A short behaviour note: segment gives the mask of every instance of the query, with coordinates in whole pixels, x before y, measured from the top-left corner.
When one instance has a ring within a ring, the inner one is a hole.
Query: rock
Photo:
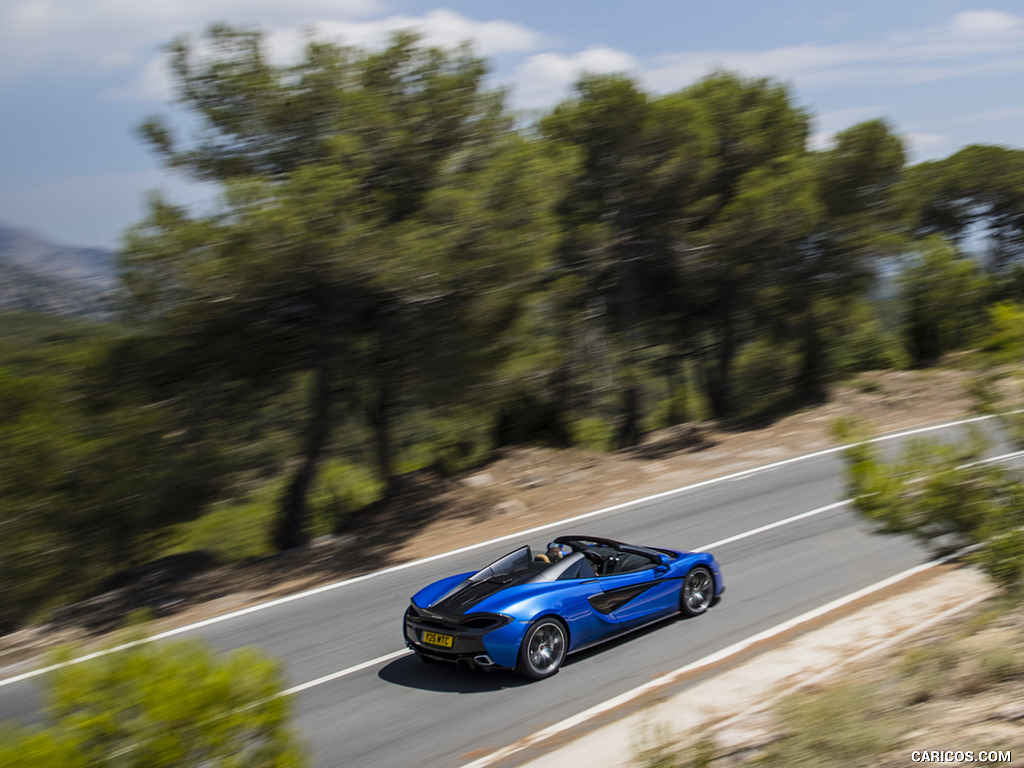
[[[468,487],[483,487],[491,485],[494,483],[494,477],[489,473],[481,473],[464,478],[461,482]]]
[[[1006,709],[995,712],[988,718],[991,720],[1000,720],[1010,722],[1015,722],[1024,720],[1024,709],[1020,708],[1015,709]]]
[[[547,480],[545,476],[539,473],[534,473],[518,479],[517,484],[520,487],[528,489],[539,487],[546,484]]]
[[[521,501],[517,499],[511,499],[498,503],[493,510],[498,513],[504,515],[519,515],[524,514],[527,510],[527,506]]]
[[[340,548],[348,547],[356,544],[360,538],[354,534],[337,534],[335,537],[335,544]]]

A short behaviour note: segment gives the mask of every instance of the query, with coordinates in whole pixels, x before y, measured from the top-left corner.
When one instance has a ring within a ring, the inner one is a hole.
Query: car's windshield
[[[481,582],[497,576],[507,575],[517,572],[532,570],[531,553],[530,546],[524,546],[500,558],[473,575],[469,580],[473,582]]]

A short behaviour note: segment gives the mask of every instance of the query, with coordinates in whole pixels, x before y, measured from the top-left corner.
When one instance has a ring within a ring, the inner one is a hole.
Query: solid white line
[[[349,675],[380,663],[386,662],[413,653],[407,649],[403,649],[362,663],[298,685],[281,692],[280,696],[288,696]]]
[[[833,666],[800,681],[792,688],[788,688],[753,705],[741,712],[715,724],[717,730],[724,729],[775,706],[779,700],[793,691],[810,688],[833,677],[839,667],[849,667],[891,648],[898,647],[910,639],[935,626],[974,607],[989,598],[990,594],[981,592],[954,606],[906,629],[894,636],[882,640],[840,661],[837,666]]]
[[[1024,456],[1024,450],[996,456],[979,460],[976,464],[986,464],[1012,460]]]
[[[557,527],[716,484],[743,478],[799,462],[846,450],[850,445],[841,445],[712,478],[679,488],[666,491],[534,527],[368,573],[278,598],[159,633],[141,640],[94,652],[61,664],[33,670],[0,681],[0,687],[22,681],[68,664],[78,663],[132,647],[140,642],[150,642],[164,639],[329,591],[380,576],[401,571],[509,540],[533,534]],[[990,414],[907,430],[873,438],[868,442],[881,442],[996,418]]]
[[[792,516],[788,518],[739,534],[696,548],[692,551],[707,551],[737,541],[804,519],[848,505],[853,500],[847,499],[812,510]]]
[[[694,551],[704,551],[719,547],[801,520],[841,507],[849,503],[849,499],[812,510],[724,539],[712,543],[701,547]],[[408,649],[403,649],[354,666],[321,677],[285,690],[279,695],[291,695],[338,679],[362,670],[412,653]]]
[[[560,734],[657,689],[669,685],[693,671],[713,665],[739,653],[765,640],[770,639],[855,601],[950,560],[958,555],[954,554],[919,565],[819,607],[740,641],[633,689],[625,692],[551,726],[542,729],[508,746],[463,766],[463,768],[483,768],[501,760],[507,759],[522,750]]]
[[[68,665],[84,662],[107,654],[128,649],[143,643],[181,633],[181,629],[166,632],[146,638],[88,654],[69,661],[34,670],[0,681],[0,687],[34,677]],[[805,512],[696,548],[694,551],[705,551],[713,549],[835,509],[848,504],[851,500],[844,500]],[[386,662],[410,652],[406,650],[400,650],[377,658],[286,690],[280,695],[289,695],[348,675],[379,663]]]

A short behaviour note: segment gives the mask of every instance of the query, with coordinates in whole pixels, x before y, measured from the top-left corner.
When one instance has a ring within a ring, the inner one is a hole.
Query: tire
[[[715,587],[714,578],[710,570],[704,566],[696,566],[688,572],[684,578],[680,598],[680,613],[686,617],[694,617],[705,613],[710,606],[714,598]]]
[[[561,622],[552,617],[544,617],[534,622],[527,631],[521,644],[516,671],[520,675],[533,680],[545,679],[556,674],[567,656],[568,639],[566,630]]]

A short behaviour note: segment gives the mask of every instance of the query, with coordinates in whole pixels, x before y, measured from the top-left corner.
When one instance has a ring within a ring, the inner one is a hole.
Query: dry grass
[[[906,765],[914,749],[1024,750],[1024,605],[1000,596],[984,603],[969,617],[929,631],[910,646],[893,652],[885,659],[852,669],[829,684],[796,692],[779,702],[763,727],[747,730],[746,740],[738,743],[734,732],[702,732],[700,763],[694,763],[695,750],[680,746],[695,742],[664,727],[660,744],[648,737],[634,763],[642,768],[690,768],[695,765],[716,768],[887,768]],[[727,749],[713,747],[714,742],[732,745]]]

